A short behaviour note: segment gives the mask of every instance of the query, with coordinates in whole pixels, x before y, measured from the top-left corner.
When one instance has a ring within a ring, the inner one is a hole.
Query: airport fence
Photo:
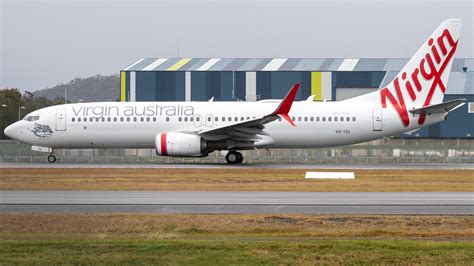
[[[268,163],[283,164],[287,163],[310,164],[387,164],[391,163],[406,164],[474,164],[474,157],[387,157],[383,156],[373,157],[310,157],[275,156],[254,157],[245,157],[245,163]],[[225,163],[224,157],[186,158],[160,157],[156,156],[63,156],[59,155],[57,158],[57,163],[79,164],[151,164],[169,163],[170,164],[187,163]],[[0,156],[0,163],[46,163],[46,155],[38,156],[20,156],[17,155],[13,156]]]
[[[389,163],[424,164],[429,163],[474,164],[474,139],[397,139],[389,138],[370,142],[333,148],[309,149],[266,150],[253,151],[243,151],[245,162],[252,163],[296,163],[319,164],[366,164]],[[101,163],[106,164],[139,163],[225,163],[225,153],[215,152],[204,158],[175,158],[156,156],[154,149],[94,149],[72,150],[65,149],[55,151],[58,163]],[[37,163],[45,163],[47,154],[31,151],[31,146],[19,143],[15,141],[0,141],[0,163],[24,162]]]

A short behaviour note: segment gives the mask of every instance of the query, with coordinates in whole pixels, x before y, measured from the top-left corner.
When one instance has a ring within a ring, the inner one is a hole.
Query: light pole
[[[67,104],[67,88],[65,88],[65,95],[64,100],[64,104]]]
[[[4,124],[6,127],[6,118],[5,121],[1,121],[2,125],[3,123],[2,127],[2,129]],[[2,104],[1,107],[5,108],[9,107],[5,104]],[[4,136],[2,136],[2,139],[4,139]]]
[[[23,109],[27,109],[23,106],[19,106],[18,109],[18,121],[22,120],[21,119],[21,110]],[[19,145],[20,144],[19,140],[17,140],[17,144]],[[19,156],[19,147],[17,153]]]
[[[21,119],[21,110],[24,109],[22,110],[27,109],[23,106],[19,106],[18,109],[18,121],[22,120]]]

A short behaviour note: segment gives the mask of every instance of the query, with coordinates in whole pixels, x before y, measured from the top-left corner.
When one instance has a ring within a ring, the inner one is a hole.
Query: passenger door
[[[382,131],[382,110],[383,109],[377,108],[373,110],[373,131]]]
[[[56,111],[56,131],[65,131],[66,129],[66,109],[64,108],[58,108]]]
[[[194,118],[194,126],[197,127],[201,127],[202,123],[202,119],[201,115],[195,115]]]
[[[205,117],[205,123],[206,127],[212,127],[213,125],[213,115],[207,114]]]

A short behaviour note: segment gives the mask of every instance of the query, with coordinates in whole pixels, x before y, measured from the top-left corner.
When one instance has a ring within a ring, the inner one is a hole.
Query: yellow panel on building
[[[120,100],[121,102],[125,102],[126,100],[126,72],[122,71],[120,74]]]
[[[167,71],[175,71],[177,70],[186,64],[193,59],[190,58],[185,58],[180,60],[172,66],[167,69]]]
[[[311,72],[311,95],[315,95],[314,99],[319,101],[323,99],[322,96],[322,73],[320,72]]]

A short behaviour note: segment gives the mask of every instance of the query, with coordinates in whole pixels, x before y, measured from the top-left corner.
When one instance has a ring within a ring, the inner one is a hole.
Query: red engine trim
[[[161,145],[161,155],[166,156],[167,156],[167,148],[166,133],[163,133],[162,132],[160,141]]]

